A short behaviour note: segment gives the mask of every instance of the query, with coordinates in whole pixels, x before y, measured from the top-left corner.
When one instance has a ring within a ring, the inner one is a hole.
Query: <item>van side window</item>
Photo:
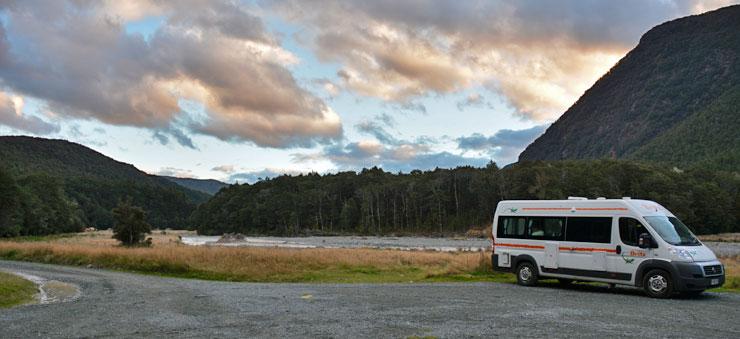
[[[612,218],[608,217],[567,217],[566,234],[565,240],[575,242],[609,243],[611,242],[611,236]]]
[[[643,233],[647,233],[646,228],[637,220],[633,218],[625,217],[620,217],[619,220],[619,232],[622,242],[626,245],[634,246],[638,246],[639,235]]]
[[[565,218],[549,217],[527,217],[527,234],[529,239],[552,240],[563,240],[563,231],[565,224]]]
[[[497,233],[499,237],[510,238],[525,238],[526,217],[499,217],[498,231]]]

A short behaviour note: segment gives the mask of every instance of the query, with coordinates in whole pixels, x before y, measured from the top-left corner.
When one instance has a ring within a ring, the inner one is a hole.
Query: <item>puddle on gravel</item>
[[[12,273],[31,281],[37,285],[39,291],[35,297],[36,301],[30,304],[48,304],[52,303],[73,301],[81,296],[81,291],[77,285],[62,282],[54,280],[50,280],[29,274],[18,272],[12,272]]]

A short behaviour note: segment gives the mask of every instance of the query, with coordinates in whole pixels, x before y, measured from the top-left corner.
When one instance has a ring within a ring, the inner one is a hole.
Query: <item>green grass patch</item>
[[[21,304],[27,303],[32,301],[34,296],[37,292],[36,284],[32,282],[12,274],[0,272],[0,308],[6,308]]]

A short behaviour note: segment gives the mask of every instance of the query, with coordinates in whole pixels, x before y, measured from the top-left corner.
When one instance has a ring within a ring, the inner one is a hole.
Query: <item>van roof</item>
[[[660,215],[673,216],[673,214],[661,205],[653,201],[648,200],[624,198],[620,199],[580,199],[556,200],[508,200],[500,201],[497,207],[496,213],[500,215],[610,215]]]

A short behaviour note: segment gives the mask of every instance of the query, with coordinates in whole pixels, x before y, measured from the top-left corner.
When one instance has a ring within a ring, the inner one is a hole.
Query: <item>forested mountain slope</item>
[[[500,170],[494,163],[482,168],[463,167],[405,174],[392,174],[377,168],[354,172],[320,175],[283,176],[250,184],[232,185],[223,189],[205,204],[200,205],[191,218],[192,226],[203,234],[221,234],[225,232],[238,232],[250,234],[296,235],[321,233],[330,234],[460,234],[473,227],[490,225],[497,201],[508,199],[563,199],[570,195],[594,198],[599,196],[615,198],[626,196],[655,200],[672,210],[698,233],[740,232],[740,176],[725,172],[699,170],[679,171],[667,167],[620,160],[547,161],[520,162]]]
[[[62,140],[55,140],[22,136],[1,136],[0,141],[0,165],[5,173],[7,180],[12,180],[19,189],[33,187],[41,196],[46,185],[52,191],[59,191],[70,203],[80,210],[78,216],[82,225],[106,228],[113,224],[111,210],[121,198],[131,197],[134,204],[141,206],[147,211],[149,222],[156,227],[183,227],[186,219],[198,204],[208,199],[207,195],[180,186],[163,178],[147,174],[128,164],[116,161],[82,145]],[[23,219],[23,215],[14,217]]]
[[[732,171],[740,169],[740,65],[740,6],[732,6],[703,14],[679,19],[662,24],[648,31],[641,39],[637,47],[630,52],[600,79],[541,136],[521,153],[519,160],[543,160],[609,158],[626,158],[661,162],[682,167],[701,166]]]
[[[203,179],[187,178],[183,178],[168,176],[160,176],[181,186],[197,191],[205,193],[209,195],[214,195],[222,188],[229,185],[225,183],[214,179]]]

